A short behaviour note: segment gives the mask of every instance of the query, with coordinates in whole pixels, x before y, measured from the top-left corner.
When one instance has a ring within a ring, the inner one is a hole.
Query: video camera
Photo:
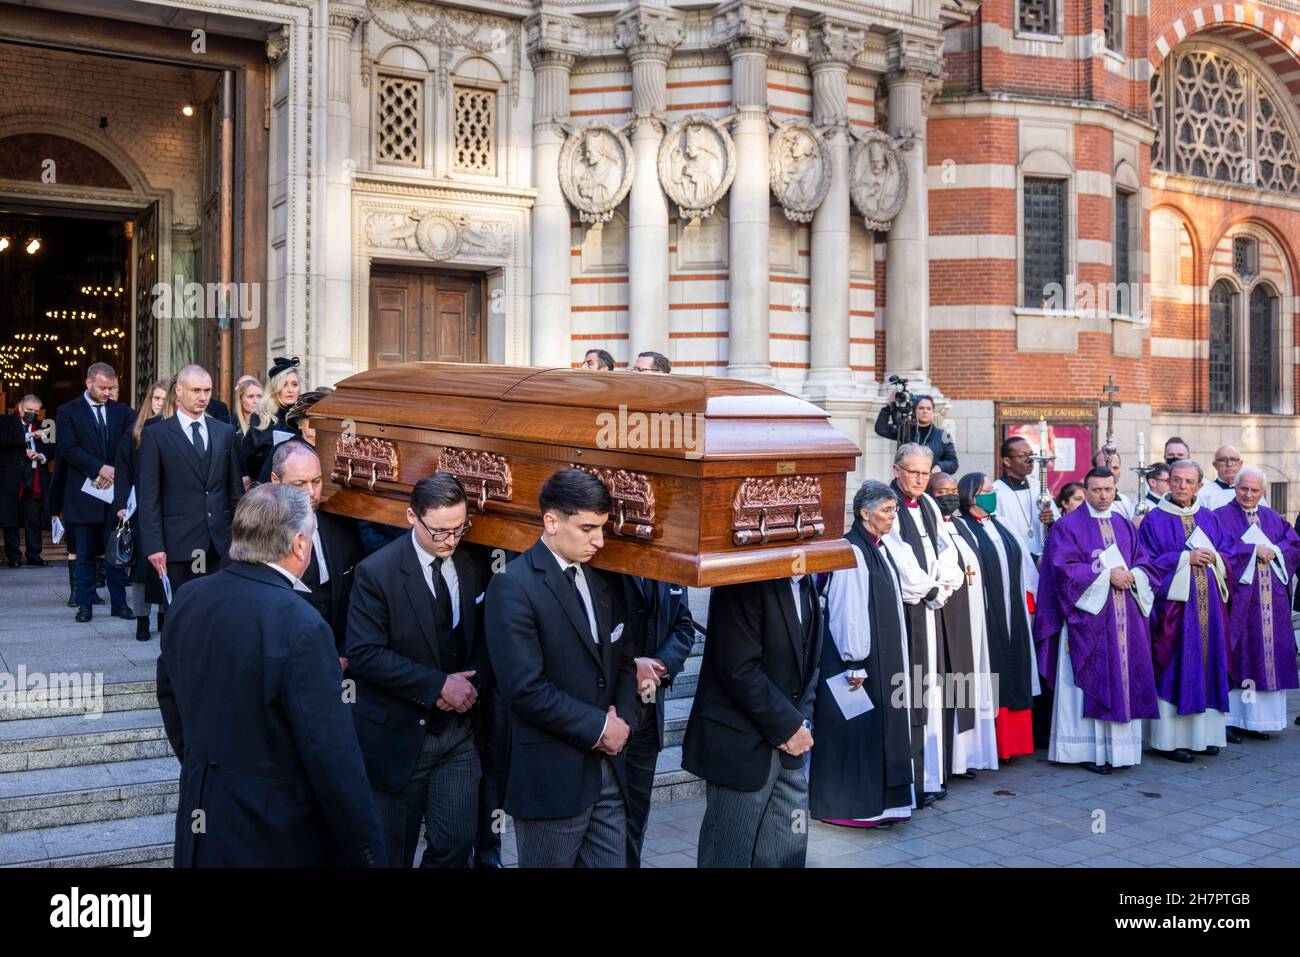
[[[887,383],[895,388],[888,407],[890,424],[897,430],[897,441],[899,445],[913,442],[917,432],[917,422],[915,412],[915,397],[908,389],[908,381],[892,373],[887,379]]]

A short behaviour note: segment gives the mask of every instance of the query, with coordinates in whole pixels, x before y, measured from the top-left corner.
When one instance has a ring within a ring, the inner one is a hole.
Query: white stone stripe
[[[975,163],[964,164],[956,157],[942,157],[940,164],[930,165],[927,170],[927,182],[931,191],[946,189],[1015,189],[1017,185],[1017,170],[1014,164]]]
[[[1090,170],[1077,170],[1076,175],[1076,189],[1079,194],[1107,196],[1113,196],[1113,177],[1107,173]]]
[[[1170,46],[1163,36],[1157,37],[1156,45],[1162,57],[1167,57],[1170,52]]]
[[[1187,31],[1181,18],[1173,22],[1173,28],[1180,42],[1186,37]]]
[[[1206,344],[1199,340],[1181,339],[1152,336],[1150,341],[1152,358],[1194,359],[1203,358],[1206,351]]]
[[[1197,29],[1203,29],[1205,25],[1205,21],[1203,12],[1201,8],[1198,8],[1193,11],[1193,16]]]
[[[1077,255],[1079,264],[1102,265],[1108,266],[1112,264],[1112,243],[1106,240],[1080,239],[1077,242]]]
[[[951,235],[933,235],[929,236],[929,258],[931,262],[938,260],[989,259],[1012,260],[1017,259],[1017,237],[1013,235],[983,234]]]
[[[975,305],[930,306],[930,329],[937,330],[979,331],[990,330],[1015,331],[1016,322],[1010,306],[1004,305],[979,304]]]

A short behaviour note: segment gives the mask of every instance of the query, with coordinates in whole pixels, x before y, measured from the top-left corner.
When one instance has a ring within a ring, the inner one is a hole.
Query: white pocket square
[[[669,594],[672,596],[678,596],[683,594],[684,589],[680,588],[670,588]]]
[[[620,623],[615,627],[611,633],[610,638],[611,643],[616,642],[620,639],[624,629],[624,624]]]
[[[485,597],[485,592],[479,594],[475,599],[475,604],[481,604]]]

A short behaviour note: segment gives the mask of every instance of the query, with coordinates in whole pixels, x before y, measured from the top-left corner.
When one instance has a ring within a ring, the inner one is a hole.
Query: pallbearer
[[[1300,687],[1291,622],[1288,588],[1300,560],[1300,535],[1275,512],[1262,504],[1265,477],[1261,469],[1245,468],[1236,475],[1235,500],[1216,509],[1213,515],[1227,537],[1231,587],[1229,630],[1231,640],[1229,669],[1232,687],[1229,696],[1228,740],[1237,743],[1244,736],[1267,740],[1270,731],[1281,731],[1286,725],[1286,690]]]
[[[1139,529],[1139,540],[1148,557],[1156,600],[1150,621],[1160,720],[1148,722],[1147,735],[1151,748],[1163,756],[1186,764],[1194,761],[1193,752],[1215,755],[1226,742],[1225,720],[1228,709],[1227,570],[1220,553],[1228,544],[1214,515],[1197,500],[1204,476],[1198,463],[1182,459],[1172,464],[1169,496],[1145,517]]]
[[[1117,508],[1113,471],[1103,465],[1085,475],[1086,504],[1061,518],[1054,526],[1042,558],[1034,629],[1040,673],[1053,683],[1055,692],[1048,760],[1083,765],[1087,770],[1108,775],[1111,768],[1140,764],[1142,745],[1142,718],[1158,717],[1147,617],[1154,599],[1135,527]]]
[[[854,496],[854,522],[846,537],[854,549],[857,567],[832,573],[826,588],[827,639],[822,646],[821,669],[814,716],[817,745],[812,751],[810,778],[811,812],[815,818],[835,824],[864,827],[909,818],[913,801],[907,634],[897,574],[883,540],[894,524],[898,507],[892,489],[878,482],[866,481]]]

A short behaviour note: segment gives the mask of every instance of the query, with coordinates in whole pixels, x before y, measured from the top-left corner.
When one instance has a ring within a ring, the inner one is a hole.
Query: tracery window
[[[1021,32],[1028,33],[1051,35],[1056,35],[1056,27],[1055,4],[1054,0],[1020,0],[1018,16],[1018,27]]]
[[[380,74],[378,78],[377,117],[377,159],[382,162],[409,165],[420,165],[422,161],[421,140],[421,114],[423,85],[421,81]]]
[[[1219,50],[1200,48],[1172,52],[1151,82],[1151,111],[1157,129],[1152,154],[1155,167],[1169,172],[1289,193],[1300,192],[1300,163],[1294,126],[1269,82],[1252,67]]]
[[[456,85],[454,89],[453,169],[485,175],[494,175],[496,171],[496,91]]]

